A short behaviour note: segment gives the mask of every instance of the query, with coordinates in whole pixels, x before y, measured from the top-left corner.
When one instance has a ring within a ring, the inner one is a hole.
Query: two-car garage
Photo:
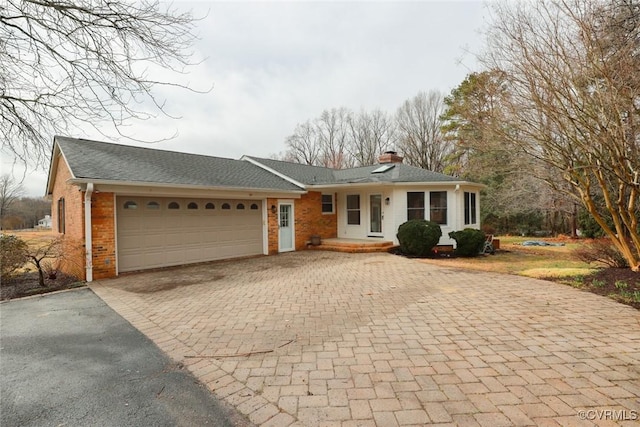
[[[116,212],[118,271],[122,272],[263,254],[263,202],[259,200],[205,199],[133,197],[119,196],[116,200],[117,207]]]

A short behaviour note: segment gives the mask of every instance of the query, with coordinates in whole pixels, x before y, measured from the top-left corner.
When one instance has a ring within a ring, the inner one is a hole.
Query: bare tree
[[[397,112],[396,116],[398,135],[397,133],[398,148],[403,154],[406,162],[415,166],[438,172],[444,172],[446,159],[451,151],[451,143],[443,138],[441,132],[441,116],[444,111],[443,95],[436,91],[418,93],[415,97],[404,102]]]
[[[146,119],[164,110],[164,100],[156,98],[153,91],[158,86],[186,86],[152,78],[153,68],[182,74],[190,63],[194,19],[190,13],[179,12],[155,0],[132,2],[120,0],[4,0],[0,5],[0,136],[3,150],[26,162],[40,163],[48,157],[52,133],[63,133],[80,122],[91,125],[97,130],[107,120],[122,135],[123,127],[129,118]]]
[[[293,134],[288,137],[285,142],[288,148],[284,155],[284,159],[292,162],[310,165],[320,165],[321,153],[322,150],[317,135],[317,130],[313,122],[309,120],[301,124],[297,124]]]
[[[369,112],[363,110],[349,120],[349,141],[348,150],[351,158],[355,166],[363,166],[376,164],[380,154],[385,152],[393,148],[395,143],[395,124],[392,118],[386,113],[379,109]]]
[[[346,108],[342,107],[337,109],[325,110],[316,121],[316,126],[319,144],[321,148],[321,160],[322,166],[339,169],[351,166],[347,151],[348,141],[348,123],[352,114]]]
[[[288,148],[284,156],[285,160],[312,165],[329,167],[339,169],[351,166],[353,162],[347,150],[349,143],[348,125],[351,118],[351,112],[345,108],[334,108],[330,110],[324,110],[318,118],[297,125],[293,134],[288,137],[285,142]]]
[[[544,1],[494,4],[495,19],[488,32],[488,49],[484,61],[492,69],[499,69],[504,73],[509,93],[501,105],[509,125],[496,128],[500,136],[558,173],[540,177],[558,191],[566,191],[579,200],[594,218],[635,271],[640,270],[640,130],[638,123],[640,116],[640,6],[637,1],[619,0],[604,2],[593,0],[565,0],[556,2]],[[555,179],[559,174],[566,185],[559,185]],[[599,209],[599,198],[603,199],[606,210]]]
[[[54,278],[64,255],[64,236],[58,236],[45,241],[35,241],[27,242],[27,257],[30,263],[34,265],[38,272],[39,280],[39,284],[42,288],[46,286],[45,275],[52,276],[49,278]]]
[[[2,228],[5,217],[8,213],[13,205],[23,194],[23,187],[21,183],[14,180],[14,179],[11,175],[5,174],[0,177],[0,228]]]

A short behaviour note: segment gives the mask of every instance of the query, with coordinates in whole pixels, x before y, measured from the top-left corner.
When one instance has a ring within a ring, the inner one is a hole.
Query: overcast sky
[[[480,32],[488,17],[486,5],[479,1],[364,2],[192,2],[178,1],[176,7],[192,9],[197,16],[207,15],[198,25],[197,31],[201,39],[196,46],[196,58],[203,58],[204,62],[193,68],[188,78],[194,88],[214,88],[205,95],[173,90],[159,93],[167,97],[168,111],[182,118],[175,120],[164,118],[149,122],[131,124],[129,131],[137,137],[148,140],[171,136],[177,132],[177,138],[152,145],[157,148],[238,159],[244,154],[263,157],[286,151],[285,138],[292,133],[297,124],[316,117],[325,109],[346,107],[354,111],[380,109],[393,113],[402,102],[422,91],[439,90],[446,94],[459,84],[469,72],[478,69],[473,54],[480,50],[482,43]],[[48,172],[30,170],[23,185],[28,196],[43,196]],[[106,138],[88,129],[69,136],[102,139]],[[10,172],[10,157],[2,153],[3,173]],[[123,144],[142,145],[128,140],[120,140]]]

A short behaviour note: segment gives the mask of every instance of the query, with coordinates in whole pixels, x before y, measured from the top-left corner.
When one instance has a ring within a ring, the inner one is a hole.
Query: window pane
[[[190,202],[187,207],[187,209],[193,210],[198,209],[198,207],[197,203],[193,202]]]
[[[212,203],[208,203],[205,205],[205,209],[215,209],[215,205]]]
[[[178,203],[176,202],[170,202],[168,206],[168,209],[179,209],[180,207]]]
[[[360,195],[347,195],[347,224],[352,225],[360,225]]]
[[[471,224],[475,224],[477,222],[476,211],[476,193],[464,192],[465,206],[465,210],[464,215],[465,225]]]
[[[447,224],[447,191],[439,191],[437,192],[430,192],[430,220],[438,224]]]
[[[407,220],[416,219],[424,219],[425,209],[425,192],[407,192]]]
[[[348,219],[348,224],[351,225],[359,225],[360,223],[360,211],[358,210],[347,211]]]
[[[360,201],[360,196],[358,195],[347,195],[347,209],[358,209],[360,208],[360,204],[359,199]]]
[[[333,213],[333,195],[331,194],[322,194],[322,213]]]
[[[160,205],[159,203],[154,201],[151,201],[146,204],[148,210],[158,210],[160,209]]]

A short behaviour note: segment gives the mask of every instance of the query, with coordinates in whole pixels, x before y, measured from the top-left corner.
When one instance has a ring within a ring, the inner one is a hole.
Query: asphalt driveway
[[[219,426],[250,425],[243,417],[219,403],[204,386],[179,364],[167,357],[147,338],[111,309],[88,288],[74,291],[0,303],[0,426]]]
[[[207,264],[128,275],[91,284],[92,289],[113,308],[166,352],[177,363],[183,363],[220,398],[237,408],[254,423],[267,426],[369,426],[420,425],[503,426],[638,425],[640,418],[640,311],[599,296],[554,283],[520,277],[449,269],[387,254],[346,254],[306,251],[252,259]]]

